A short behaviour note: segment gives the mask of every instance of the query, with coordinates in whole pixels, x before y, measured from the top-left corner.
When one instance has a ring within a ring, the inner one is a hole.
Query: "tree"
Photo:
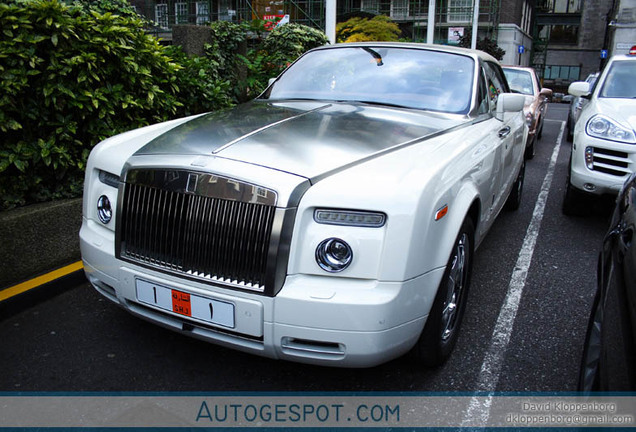
[[[382,15],[378,15],[371,19],[366,18],[354,17],[343,23],[337,24],[336,31],[336,38],[337,42],[352,42],[375,41],[398,41],[401,32],[397,24],[392,21],[389,17]]]
[[[487,37],[486,38],[477,40],[476,48],[489,54],[496,58],[498,60],[502,60],[506,52],[498,46],[496,42]],[[459,46],[461,47],[470,48],[472,43],[472,32],[469,28],[459,40]]]

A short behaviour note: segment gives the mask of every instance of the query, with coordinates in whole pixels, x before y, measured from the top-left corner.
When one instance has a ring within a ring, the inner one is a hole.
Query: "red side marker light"
[[[636,55],[636,45],[634,46],[632,46],[629,51],[629,55]]]

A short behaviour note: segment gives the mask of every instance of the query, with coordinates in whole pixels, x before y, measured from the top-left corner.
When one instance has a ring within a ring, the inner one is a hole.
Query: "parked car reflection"
[[[597,290],[587,332],[580,374],[579,387],[580,391],[636,391],[636,248],[634,244],[634,233],[636,229],[636,174],[632,174],[619,194],[610,229],[604,240],[598,263]]]

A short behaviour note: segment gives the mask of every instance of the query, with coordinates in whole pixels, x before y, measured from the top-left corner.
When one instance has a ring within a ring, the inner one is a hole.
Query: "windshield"
[[[312,51],[294,63],[262,97],[273,100],[305,99],[370,103],[463,114],[468,112],[472,98],[474,61],[469,57],[455,54],[417,49],[374,47],[349,47]]]
[[[600,97],[615,98],[636,98],[636,68],[636,61],[616,61],[612,64],[601,90]]]
[[[504,68],[504,73],[509,84],[510,89],[514,92],[529,95],[534,95],[532,80],[532,76],[530,72],[521,70],[509,69]]]

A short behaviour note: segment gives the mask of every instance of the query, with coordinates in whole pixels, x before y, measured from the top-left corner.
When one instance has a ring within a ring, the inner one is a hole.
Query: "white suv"
[[[568,90],[571,95],[588,98],[590,102],[585,105],[575,126],[569,173],[562,211],[566,214],[578,213],[578,208],[585,196],[610,194],[616,195],[631,172],[636,172],[636,78],[636,46],[626,55],[617,55],[612,57],[593,88],[586,82],[573,82]]]

